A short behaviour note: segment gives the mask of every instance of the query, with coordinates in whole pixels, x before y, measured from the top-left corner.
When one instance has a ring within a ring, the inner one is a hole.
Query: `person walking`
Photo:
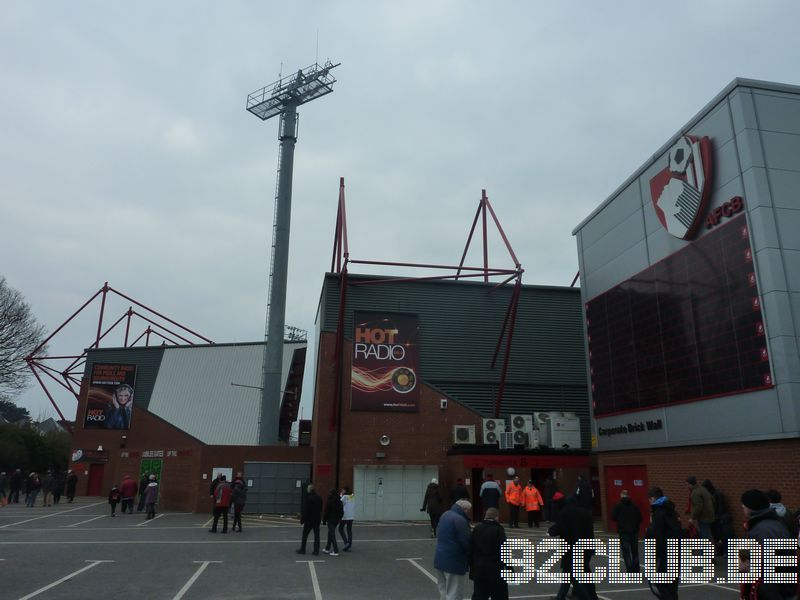
[[[123,515],[127,510],[128,514],[132,514],[134,501],[138,487],[136,482],[132,479],[130,475],[126,474],[124,477],[119,489],[122,501],[121,512]]]
[[[0,505],[4,506],[8,503],[6,495],[6,488],[8,479],[5,470],[0,473]]]
[[[43,507],[47,506],[48,507],[52,506],[52,492],[54,484],[54,479],[52,473],[49,469],[42,481],[41,489],[43,494],[43,501],[42,505]]]
[[[115,517],[116,508],[121,499],[121,493],[117,485],[115,483],[112,487],[108,497],[108,502],[111,507],[111,517]]]
[[[543,504],[543,500],[540,492],[534,485],[533,481],[530,480],[522,492],[522,499],[527,515],[528,527],[531,528],[534,524],[537,529],[540,525],[541,519],[541,511]]]
[[[435,539],[437,532],[437,528],[443,508],[443,500],[437,478],[433,478],[427,487],[424,495],[421,512],[427,511],[430,520],[431,530],[431,537]]]
[[[483,521],[474,528],[471,538],[470,553],[470,578],[474,583],[473,600],[508,600],[508,586],[501,574],[503,566],[501,558],[501,548],[506,539],[506,534],[500,522],[498,509],[491,508],[486,511]]]
[[[37,473],[33,471],[27,479],[28,486],[26,495],[27,497],[26,503],[27,507],[34,507],[36,499],[42,487],[42,483]]]
[[[520,508],[523,503],[522,488],[518,474],[509,485],[507,485],[505,492],[505,499],[509,506],[509,528],[519,528],[519,514]]]
[[[322,511],[322,499],[316,492],[313,484],[309,484],[307,488],[307,495],[301,511],[301,518],[300,522],[303,526],[301,543],[301,547],[295,551],[299,554],[305,554],[308,536],[313,530],[314,536],[314,546],[313,555],[319,555],[320,545],[320,526]]]
[[[20,469],[16,469],[9,477],[9,503],[19,504],[19,499],[20,491],[22,487],[22,475]]]
[[[470,551],[470,522],[472,506],[468,500],[459,500],[447,511],[441,517],[438,529],[438,534],[434,560],[440,600],[463,600],[465,581],[465,576],[468,570]]]
[[[232,491],[230,485],[227,481],[225,475],[221,474],[217,483],[214,489],[214,494],[213,499],[214,503],[213,522],[212,528],[209,531],[213,533],[217,533],[217,528],[219,517],[223,516],[223,524],[222,533],[225,534],[228,532],[228,514],[231,503]]]
[[[73,470],[69,469],[66,480],[66,494],[68,503],[72,503],[75,497],[78,478],[77,474]]]
[[[638,545],[638,535],[642,520],[641,510],[631,501],[627,490],[623,489],[620,494],[620,502],[613,507],[611,515],[612,520],[616,523],[624,562],[627,573],[640,572],[640,567]]]
[[[450,497],[452,503],[454,503],[461,499],[470,500],[469,492],[462,478],[458,478],[455,483],[451,490]]]
[[[655,572],[664,573],[668,571],[667,564],[667,540],[680,538],[682,534],[682,529],[680,521],[676,512],[674,503],[665,496],[659,487],[651,487],[648,492],[648,497],[651,507],[651,521],[644,538],[655,539]],[[678,600],[678,582],[677,578],[669,583],[654,583],[648,582],[655,595],[661,600]]]
[[[711,527],[715,520],[714,501],[712,496],[707,489],[702,486],[697,484],[697,480],[695,476],[690,476],[685,480],[690,491],[690,522],[694,525],[698,532],[698,536],[705,539],[712,540],[712,536]]]
[[[143,473],[140,479],[139,484],[139,501],[137,507],[137,512],[141,512],[144,510],[146,497],[147,488],[150,481],[148,473]]]
[[[159,486],[155,474],[149,474],[148,483],[144,495],[144,501],[146,509],[146,520],[155,518],[155,508],[158,498]]]
[[[769,497],[765,492],[755,489],[751,489],[744,492],[741,497],[741,503],[745,519],[745,538],[756,540],[762,548],[765,544],[765,540],[782,539],[793,539],[792,535],[784,522],[771,506]],[[796,598],[797,590],[797,560],[796,549],[787,551],[779,550],[774,553],[788,562],[795,563],[790,567],[780,566],[775,568],[776,573],[780,573],[790,581],[794,579],[794,583],[765,583],[762,576],[755,583],[742,585],[742,598],[757,598],[761,600],[786,600]],[[749,557],[745,554],[740,560],[740,571],[752,572],[749,563]]]
[[[484,512],[489,508],[499,508],[499,502],[503,494],[498,482],[494,480],[493,476],[490,472],[486,477],[479,491],[479,495]]]
[[[64,490],[66,481],[65,474],[63,469],[58,469],[54,476],[54,483],[52,492],[53,496],[53,504],[56,505],[60,504],[60,500]]]
[[[336,529],[343,516],[343,506],[339,492],[333,488],[329,494],[326,502],[323,520],[323,524],[327,525],[328,529],[326,545],[323,552],[332,556],[338,556],[338,547],[336,537]]]
[[[578,506],[586,509],[591,512],[593,503],[593,492],[590,484],[583,474],[579,474],[577,481],[577,486],[575,496]]]
[[[352,528],[355,512],[355,502],[354,495],[349,487],[345,486],[342,490],[340,498],[343,505],[343,516],[339,524],[338,530],[343,542],[343,551],[347,552],[352,550]]]
[[[713,499],[714,513],[715,519],[711,526],[711,533],[713,538],[717,556],[721,557],[726,555],[727,551],[727,544],[729,539],[735,536],[732,518],[724,495],[714,486],[710,480],[706,479],[702,482],[702,486],[709,492]]]
[[[594,583],[584,583],[577,580],[573,572],[573,548],[578,540],[594,538],[594,532],[592,515],[589,509],[582,506],[578,503],[578,498],[574,496],[566,500],[563,508],[559,512],[554,523],[548,530],[549,535],[562,538],[569,544],[570,550],[562,556],[561,569],[563,573],[570,573],[570,582],[561,584],[555,600],[565,600],[571,584],[574,589],[574,597],[583,600],[597,600],[597,596]],[[594,551],[584,549],[583,564],[583,573],[590,573],[590,561]]]
[[[247,491],[246,485],[243,479],[236,478],[234,481],[232,489],[232,501],[234,509],[234,516],[232,530],[234,531],[242,532],[242,513],[246,503]]]

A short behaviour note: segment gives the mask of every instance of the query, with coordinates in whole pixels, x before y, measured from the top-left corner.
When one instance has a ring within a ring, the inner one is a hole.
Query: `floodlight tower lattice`
[[[315,63],[291,76],[283,78],[248,95],[246,109],[264,121],[280,115],[278,138],[280,142],[276,191],[266,325],[266,346],[263,363],[259,435],[259,445],[273,445],[277,443],[282,383],[281,379],[286,299],[294,147],[297,140],[298,120],[297,107],[332,92],[336,81],[329,72],[340,65],[327,61],[323,66]]]

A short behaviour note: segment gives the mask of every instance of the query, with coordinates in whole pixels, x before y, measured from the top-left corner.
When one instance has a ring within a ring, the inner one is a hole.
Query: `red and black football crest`
[[[668,166],[653,177],[650,181],[651,197],[658,218],[667,231],[674,236],[683,239],[689,239],[696,231],[706,210],[711,188],[711,143],[708,137],[699,138],[694,136],[684,135],[673,145],[668,154]]]

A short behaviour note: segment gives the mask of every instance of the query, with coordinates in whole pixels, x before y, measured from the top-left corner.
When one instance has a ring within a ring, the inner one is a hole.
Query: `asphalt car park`
[[[425,522],[355,522],[353,551],[334,557],[325,554],[313,555],[311,542],[305,555],[296,554],[302,528],[294,517],[246,515],[242,532],[209,533],[209,515],[171,512],[159,513],[154,520],[145,520],[143,512],[110,517],[108,505],[93,498],[78,498],[74,504],[29,508],[20,504],[0,508],[0,598],[7,599],[155,599],[327,599],[438,599],[433,562],[435,543]],[[682,600],[735,599],[739,593],[736,585],[681,585]],[[654,598],[646,584],[616,585],[598,584],[599,598],[626,600]],[[510,587],[510,598],[552,598],[558,586],[534,582]],[[544,530],[506,530],[509,536],[530,538],[534,542],[544,536]],[[466,597],[471,597],[472,585],[467,582]],[[326,527],[322,527],[323,547]]]

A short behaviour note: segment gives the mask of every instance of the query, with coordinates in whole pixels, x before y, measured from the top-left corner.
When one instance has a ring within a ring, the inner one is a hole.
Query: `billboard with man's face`
[[[104,364],[93,364],[88,393],[86,414],[84,422],[84,428],[128,430],[130,426],[133,409],[136,365]]]
[[[355,312],[354,317],[353,350],[351,377],[351,410],[414,412],[419,410],[418,351],[419,321],[416,315]]]

